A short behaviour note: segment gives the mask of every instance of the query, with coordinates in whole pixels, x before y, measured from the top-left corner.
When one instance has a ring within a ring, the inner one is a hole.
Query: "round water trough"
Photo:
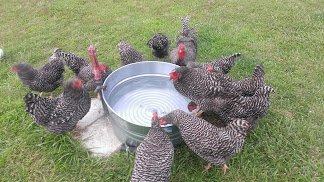
[[[145,61],[127,65],[118,69],[108,76],[103,85],[108,87],[102,91],[103,99],[107,107],[108,116],[112,124],[115,134],[121,141],[137,146],[144,139],[150,128],[151,124],[152,113],[156,111],[160,117],[176,109],[181,109],[189,113],[187,106],[190,100],[183,96],[175,90],[172,82],[169,78],[169,73],[178,66],[170,63],[155,61]],[[173,126],[168,126],[167,129],[170,138],[175,146],[179,146],[183,142],[177,127]]]

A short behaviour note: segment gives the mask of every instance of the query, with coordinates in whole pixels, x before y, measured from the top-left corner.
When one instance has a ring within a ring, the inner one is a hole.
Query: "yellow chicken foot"
[[[203,170],[204,173],[209,171],[212,167],[212,165],[213,164],[209,163],[204,167],[204,172]]]
[[[225,176],[227,169],[229,169],[227,165],[224,163],[222,167],[223,173]]]
[[[101,100],[101,97],[99,93],[97,93],[97,97],[95,97],[99,100]]]

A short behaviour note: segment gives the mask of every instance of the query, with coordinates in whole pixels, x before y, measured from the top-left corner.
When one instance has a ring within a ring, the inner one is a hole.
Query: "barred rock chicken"
[[[232,82],[232,79],[226,76],[223,77],[223,73],[219,76],[215,74],[199,68],[190,68],[183,66],[177,68],[169,74],[170,78],[173,82],[175,88],[178,92],[192,100],[200,98],[213,98],[217,96],[225,95],[227,94],[221,84],[229,83],[227,82]]]
[[[148,48],[149,46],[152,50],[153,55],[159,58],[162,58],[168,55],[168,51],[170,43],[170,42],[169,38],[161,33],[157,33],[147,42]]]
[[[129,64],[137,62],[143,61],[142,55],[131,45],[125,41],[120,41],[122,42],[119,42],[117,46],[118,46],[119,54],[120,54],[121,62],[123,66]]]
[[[190,19],[190,17],[180,17],[180,18],[182,22],[182,29],[180,30],[180,34],[178,38],[177,39],[176,45],[177,47],[172,50],[170,54],[170,59],[171,63],[176,64],[180,66],[185,66],[190,62],[194,62],[196,61],[197,47],[197,34],[196,36],[195,31],[193,28],[189,28],[188,24]]]
[[[177,48],[173,49],[170,54],[171,63],[181,66],[186,66],[188,63],[196,61],[196,53],[193,48],[189,48],[189,47],[182,43],[181,43],[179,44],[178,44]]]
[[[76,126],[77,122],[83,118],[88,112],[90,108],[91,100],[88,92],[84,89],[83,85],[82,80],[78,79],[68,79],[64,85],[64,91],[59,97],[53,98],[42,97],[32,93],[27,94],[24,98],[26,105],[26,112],[30,113],[31,116],[36,123],[44,127],[45,129],[54,134],[62,134],[69,131],[73,130]]]
[[[93,68],[91,64],[86,59],[79,57],[72,53],[66,52],[64,52],[60,49],[55,49],[53,56],[63,60],[65,63],[76,75],[79,78],[84,82],[84,86],[87,91],[91,91],[95,90],[97,86],[94,79]],[[111,70],[107,65],[100,63],[99,64],[98,68],[99,70],[101,75],[101,79],[104,80],[109,76],[112,71]],[[96,59],[96,52],[94,51],[95,52],[91,53]],[[90,57],[92,56],[91,54]]]
[[[209,163],[205,170],[207,170],[213,165],[222,166],[225,175],[227,167],[226,161],[236,154],[240,152],[242,148],[244,143],[245,137],[249,128],[249,122],[245,120],[240,119],[236,119],[231,122],[226,127],[220,128],[216,127],[204,120],[191,115],[181,110],[175,110],[160,118],[160,121],[173,124],[178,127],[182,137],[184,141],[190,149],[203,159],[208,161]]]
[[[218,71],[211,71],[211,72],[198,68],[190,68],[183,66],[177,68],[169,74],[170,78],[173,82],[175,88],[178,92],[192,100],[197,99],[204,98],[225,97],[229,97],[237,95],[253,95],[258,88],[264,85],[264,72],[262,66],[257,65],[252,76],[244,79],[236,81],[224,74]]]
[[[210,63],[205,63],[201,64],[194,62],[190,62],[186,65],[190,68],[197,68],[208,69],[208,66],[211,66],[212,69],[218,71],[218,70],[222,72],[223,74],[227,74],[234,65],[235,65],[236,59],[237,58],[242,54],[239,53],[235,53],[229,56],[225,57],[224,57],[218,60],[214,61]]]
[[[50,61],[41,68],[37,69],[33,68],[30,64],[26,63],[19,63],[12,66],[12,71],[18,74],[18,76],[24,85],[34,91],[45,92],[51,92],[53,91],[63,83],[64,75],[63,76],[64,70],[64,66],[63,62],[57,59],[48,60]]]
[[[257,65],[254,69],[254,71],[251,77],[248,77],[242,80],[238,80],[234,81],[228,85],[227,86],[226,90],[230,92],[233,92],[240,94],[238,95],[250,96],[254,95],[257,90],[265,85],[264,80],[264,76],[265,74],[264,69],[262,65]]]
[[[270,105],[269,94],[275,90],[269,86],[263,86],[258,89],[253,96],[239,96],[232,98],[223,99],[223,98],[199,99],[193,101],[188,104],[189,112],[198,108],[204,111],[211,111],[219,115],[220,118],[225,122],[230,122],[232,118],[250,118],[255,121],[265,115]],[[253,125],[255,124],[250,124]]]
[[[131,180],[131,182],[142,181],[149,181],[160,182],[169,181],[173,159],[174,153],[174,148],[172,143],[169,137],[163,130],[160,126],[159,117],[158,119],[157,113],[153,113],[152,124],[151,128],[148,133],[143,142],[137,147],[135,162]]]
[[[274,92],[273,88],[269,86],[263,86],[258,89],[253,96],[244,97],[244,96],[237,97],[233,99],[230,103],[231,104],[226,104],[225,108],[223,108],[218,112],[217,112],[224,122],[225,121],[229,122],[231,119],[229,118],[253,118],[253,120],[257,120],[265,115],[270,105],[270,102],[269,97],[270,93]],[[254,123],[253,126],[255,125]]]

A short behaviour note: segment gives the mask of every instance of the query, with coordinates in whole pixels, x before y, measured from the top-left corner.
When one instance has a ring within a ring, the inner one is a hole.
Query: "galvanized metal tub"
[[[152,112],[157,111],[158,115],[162,116],[175,109],[181,109],[189,113],[187,106],[190,100],[178,93],[169,79],[169,72],[178,67],[178,66],[170,63],[155,61],[145,61],[126,65],[116,70],[106,78],[103,84],[108,87],[102,91],[103,100],[107,107],[107,112],[115,133],[118,138],[123,142],[136,146],[144,139],[150,128],[151,124]],[[168,126],[169,136],[175,146],[177,146],[183,143],[181,136],[177,127],[173,126]]]

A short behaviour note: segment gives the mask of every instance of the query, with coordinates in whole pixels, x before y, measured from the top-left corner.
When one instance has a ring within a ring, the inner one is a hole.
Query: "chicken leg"
[[[225,176],[227,169],[229,169],[227,165],[226,164],[225,162],[222,166],[223,173]]]
[[[210,163],[208,163],[204,168],[204,169],[203,173],[207,172],[212,168],[212,164]]]

